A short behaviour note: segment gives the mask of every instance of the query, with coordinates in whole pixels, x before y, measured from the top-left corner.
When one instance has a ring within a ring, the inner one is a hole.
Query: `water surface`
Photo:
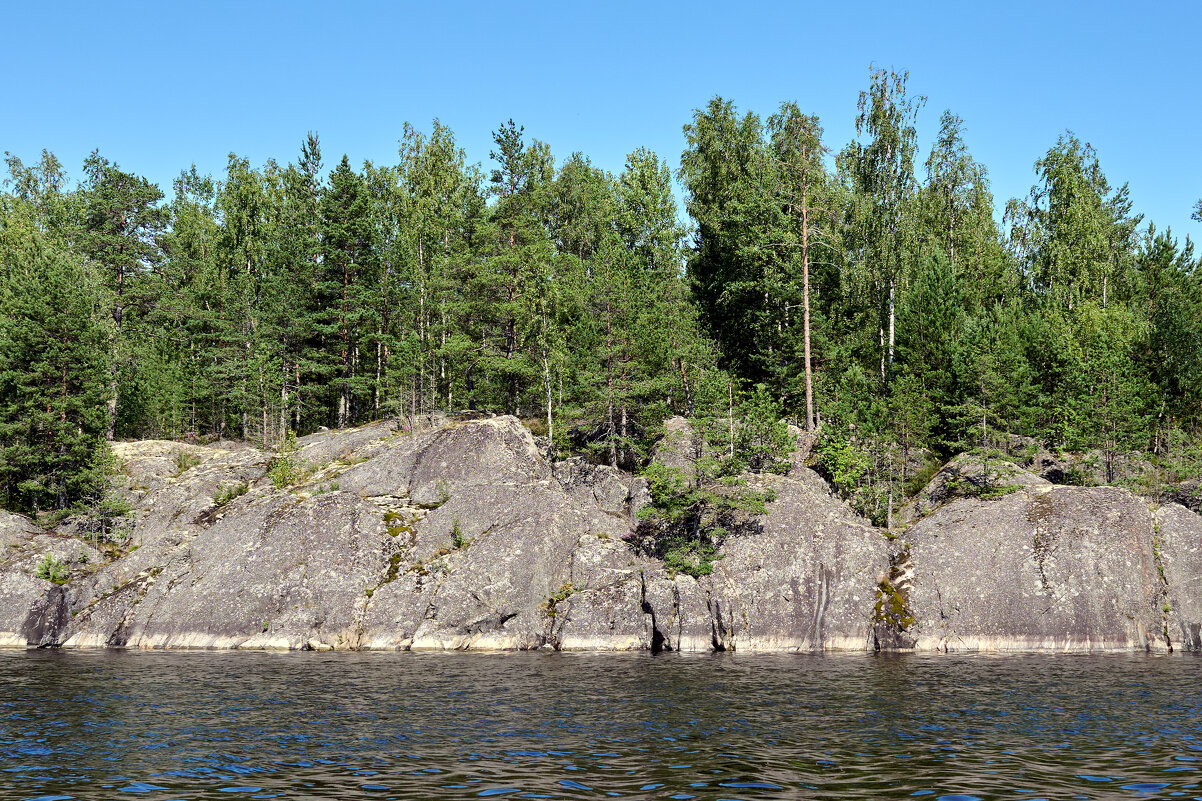
[[[826,656],[487,654],[373,654],[0,651],[0,799],[476,798],[871,799],[1202,798],[1202,720],[1197,689],[1202,661],[1188,656]]]

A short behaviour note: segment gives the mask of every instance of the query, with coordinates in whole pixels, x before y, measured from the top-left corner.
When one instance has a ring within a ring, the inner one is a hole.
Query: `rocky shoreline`
[[[411,650],[894,651],[1189,651],[1202,649],[1202,516],[1176,503],[1156,504],[1120,488],[1060,486],[1008,464],[1002,493],[977,498],[952,491],[973,478],[973,461],[959,456],[934,477],[890,533],[873,526],[832,493],[820,476],[803,466],[750,480],[776,497],[749,532],[726,540],[711,576],[676,575],[626,541],[648,496],[643,479],[577,459],[549,464],[517,418],[442,420],[404,431],[389,422],[304,437],[291,457],[297,473],[286,484],[268,475],[272,455],[234,442],[205,446],[163,441],[117,443],[133,524],[129,550],[106,552],[65,526],[45,532],[20,516],[0,514],[0,647]],[[65,569],[59,585],[36,575],[47,553]]]

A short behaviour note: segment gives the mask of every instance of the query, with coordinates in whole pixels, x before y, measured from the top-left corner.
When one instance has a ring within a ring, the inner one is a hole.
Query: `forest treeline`
[[[930,153],[918,153],[915,124],[925,99],[910,92],[905,75],[875,70],[859,100],[855,139],[836,151],[827,146],[819,119],[786,102],[766,118],[715,97],[685,125],[687,144],[677,172],[689,225],[674,199],[672,166],[651,151],[636,149],[616,176],[576,152],[561,160],[511,120],[495,131],[488,165],[472,164],[447,127],[404,128],[396,164],[355,166],[344,156],[327,164],[316,135],[308,135],[294,161],[255,165],[231,153],[224,176],[182,172],[167,198],[162,189],[94,152],[74,185],[53,153],[29,164],[7,154],[9,177],[0,201],[0,505],[25,512],[70,509],[96,501],[107,465],[107,440],[126,438],[238,438],[278,449],[291,436],[385,417],[468,410],[518,414],[545,435],[555,455],[584,452],[597,461],[637,468],[666,415],[692,416],[743,461],[756,461],[768,429],[730,421],[787,419],[818,432],[822,468],[878,520],[910,471],[911,454],[997,447],[1016,434],[1059,448],[1113,455],[1133,450],[1192,466],[1202,393],[1202,288],[1193,249],[1135,214],[1125,186],[1110,183],[1090,145],[1067,132],[1035,162],[1034,187],[996,219],[986,168],[968,153],[961,118],[945,111]]]

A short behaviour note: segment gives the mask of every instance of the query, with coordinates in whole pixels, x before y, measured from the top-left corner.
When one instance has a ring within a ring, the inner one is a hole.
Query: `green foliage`
[[[795,444],[789,434],[788,425],[783,418],[783,410],[780,405],[770,394],[765,384],[757,384],[752,394],[744,400],[739,410],[739,424],[736,437],[736,452],[740,461],[753,471],[784,473],[790,465],[788,458]]]
[[[733,473],[740,465],[737,459],[720,459],[704,453],[691,463],[691,472],[653,460],[642,472],[648,483],[651,504],[639,511],[640,523],[631,537],[638,546],[663,559],[670,570],[696,576],[712,573],[714,559],[719,558],[718,549],[724,539],[754,526],[754,516],[766,514],[766,505],[775,498],[771,491],[746,488],[746,481]]]
[[[267,474],[276,488],[286,488],[301,482],[313,472],[312,464],[293,453],[286,453],[270,461],[267,470]]]
[[[235,484],[225,486],[220,488],[214,499],[215,506],[222,507],[239,497],[246,494],[249,490],[249,486],[247,482],[240,482]]]
[[[915,623],[916,619],[908,609],[905,596],[894,584],[892,579],[888,579],[879,583],[878,587],[873,619],[875,623],[882,624],[904,631]]]
[[[463,534],[458,517],[452,520],[451,537],[452,548],[458,550],[466,547],[471,541]]]
[[[95,311],[100,298],[97,277],[79,257],[63,251],[39,231],[31,209],[0,197],[0,506],[25,513],[71,509],[95,501],[103,493],[108,450],[105,438],[107,422],[109,339],[104,319]]]
[[[669,573],[680,573],[697,578],[712,574],[714,560],[721,558],[712,542],[704,540],[698,541],[679,536],[667,539],[661,546],[661,555]]]
[[[880,523],[926,459],[1003,446],[1017,433],[1055,449],[1094,452],[1111,480],[1131,450],[1153,454],[1167,476],[1197,474],[1194,450],[1202,427],[1202,281],[1191,245],[1142,222],[1125,187],[1108,179],[1093,148],[1067,132],[1036,161],[1032,191],[995,220],[987,169],[970,155],[965,121],[943,113],[920,179],[917,120],[925,99],[911,91],[907,74],[873,69],[857,108],[855,140],[840,149],[831,169],[819,119],[788,102],[765,117],[715,96],[688,119],[679,176],[690,224],[681,221],[668,159],[639,147],[613,175],[577,152],[560,159],[511,119],[495,130],[488,167],[470,163],[451,130],[435,120],[426,132],[406,124],[395,163],[354,165],[344,156],[325,166],[317,137],[306,137],[294,159],[255,164],[234,153],[220,177],[181,172],[167,204],[161,189],[93,152],[73,189],[53,153],[29,165],[8,155],[11,182],[0,198],[0,504],[20,512],[59,515],[97,507],[104,495],[106,437],[238,438],[280,450],[270,472],[276,486],[293,486],[313,471],[295,456],[295,435],[395,416],[412,423],[435,412],[502,412],[534,420],[551,456],[577,455],[632,470],[642,469],[665,418],[690,416],[709,444],[683,487],[661,476],[662,526],[693,527],[680,546],[699,571],[735,488],[721,481],[743,471],[780,471],[788,465],[787,420],[820,425],[818,466],[855,506]],[[189,454],[179,455],[178,474],[193,466]]]
[[[944,485],[944,490],[949,497],[971,497],[986,500],[998,499],[1021,489],[1021,485],[1015,484],[997,484],[990,473],[985,473],[982,480],[978,481],[959,476],[949,477]]]
[[[913,497],[923,490],[939,471],[942,467],[942,463],[937,460],[928,460],[918,472],[914,473],[908,477],[905,487],[905,494],[909,497]]]
[[[574,594],[580,590],[570,583],[565,583],[543,604],[542,610],[548,617],[553,618],[557,616],[557,606]]]
[[[853,444],[850,440],[834,436],[828,436],[820,444],[817,450],[819,464],[826,474],[834,487],[843,495],[850,495],[860,484],[868,474],[870,463],[870,457],[865,451]]]
[[[129,526],[123,519],[132,511],[132,506],[124,495],[109,491],[104,494],[97,503],[90,508],[85,508],[84,516],[89,519],[94,536],[101,541],[116,541],[123,538]]]
[[[201,459],[195,454],[189,451],[180,451],[176,456],[175,462],[176,466],[176,475],[178,476],[201,463]]]
[[[59,585],[67,583],[70,577],[70,570],[67,564],[56,558],[48,552],[37,566],[35,572],[35,576]]]

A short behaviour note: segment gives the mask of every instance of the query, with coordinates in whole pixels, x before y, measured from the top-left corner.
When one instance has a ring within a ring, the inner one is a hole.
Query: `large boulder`
[[[692,650],[783,651],[860,650],[873,649],[873,613],[878,575],[889,568],[888,540],[831,494],[825,483],[813,471],[795,468],[792,476],[761,475],[753,481],[750,488],[774,494],[765,515],[756,518],[743,534],[726,538],[712,574],[698,580],[661,577],[648,584],[647,598],[665,647]]]
[[[384,579],[397,545],[384,532],[378,509],[352,494],[336,492],[301,501],[277,494],[234,503],[225,517],[154,564],[112,587],[107,587],[77,609],[67,633],[66,646],[109,645],[156,648],[309,647],[354,647],[358,637],[357,616],[367,599],[366,590]]]
[[[911,501],[898,512],[897,519],[904,525],[930,514],[943,505],[957,498],[973,498],[989,500],[1020,488],[1039,490],[1050,488],[1053,482],[1022,469],[1012,462],[995,458],[984,458],[968,454],[960,454],[942,466]]]
[[[459,421],[409,432],[382,425],[315,435],[300,441],[293,457],[307,465],[298,484],[278,488],[262,473],[270,457],[252,449],[214,448],[187,459],[159,443],[126,447],[126,468],[138,485],[135,537],[142,547],[73,584],[68,594],[72,618],[59,639],[67,646],[274,648],[655,650],[810,650],[872,647],[875,576],[887,566],[886,540],[835,498],[813,472],[756,478],[757,488],[776,493],[768,514],[725,544],[714,575],[699,579],[667,574],[659,562],[633,551],[626,539],[646,498],[646,483],[620,471],[572,460],[552,466],[542,456],[529,433],[514,417]],[[214,488],[236,478],[246,486],[219,506],[210,496]]]
[[[672,469],[679,470],[687,476],[692,477],[695,473],[697,460],[709,449],[703,438],[685,417],[673,416],[663,420],[664,435],[654,446],[651,454],[654,461]]]
[[[640,510],[650,502],[647,481],[607,465],[592,464],[577,456],[553,464],[553,475],[573,498],[587,506],[595,506],[605,513],[633,521]]]
[[[57,643],[66,624],[68,615],[67,590],[61,584],[70,578],[79,578],[100,565],[104,558],[103,554],[87,542],[55,532],[44,531],[22,516],[0,511],[0,647],[38,647]],[[52,562],[57,572],[56,576],[48,576],[42,569],[46,561]]]
[[[131,647],[508,649],[591,645],[609,647],[623,637],[575,621],[562,636],[555,631],[557,599],[612,587],[634,574],[635,557],[621,540],[630,528],[630,484],[607,474],[593,484],[619,484],[624,490],[589,495],[561,485],[518,420],[504,417],[461,422],[415,433],[377,425],[348,432],[324,432],[299,442],[293,456],[306,466],[297,485],[277,488],[261,473],[268,459],[259,452],[206,454],[202,461],[141,491],[135,537],[143,546],[82,582],[72,593],[72,620],[62,640],[66,646],[118,645]],[[243,491],[218,507],[212,499],[184,502],[183,478],[194,471],[191,487],[203,496],[236,469],[246,470]],[[167,451],[160,458],[172,463],[180,460]]]
[[[127,517],[129,529],[125,546],[142,547],[163,541],[172,545],[180,544],[196,534],[203,526],[224,514],[222,506],[262,481],[271,458],[269,454],[250,447],[227,443],[217,446],[203,446],[167,441],[150,440],[114,443],[113,451],[121,467],[121,478],[116,487],[129,501],[131,510]]]
[[[56,644],[67,620],[68,610],[64,588],[16,569],[0,567],[0,647],[35,647]]]
[[[903,567],[902,576],[889,590],[901,597],[907,644],[922,650],[1047,650],[1066,651],[1168,649],[1162,612],[1164,589],[1153,544],[1153,516],[1145,502],[1124,489],[1060,487],[1029,483],[992,499],[955,498],[912,525],[905,533],[896,559]]]
[[[1191,479],[1170,486],[1164,494],[1163,499],[1165,503],[1173,503],[1178,504],[1195,513],[1202,514],[1202,481],[1195,479]]]
[[[616,499],[571,491],[555,479],[528,431],[512,416],[461,423],[432,434],[397,462],[404,467],[384,481],[384,470],[365,464],[356,470],[371,474],[375,489],[401,495],[421,513],[413,516],[404,534],[412,545],[403,557],[401,580],[373,595],[365,624],[365,642],[374,647],[405,647],[417,649],[521,649],[556,647],[555,604],[569,595],[612,584],[609,562],[629,563],[634,556],[620,543],[631,524],[624,510],[602,508]],[[588,563],[579,556],[601,541],[613,544],[605,565]],[[363,486],[354,471],[347,471],[348,486]]]

